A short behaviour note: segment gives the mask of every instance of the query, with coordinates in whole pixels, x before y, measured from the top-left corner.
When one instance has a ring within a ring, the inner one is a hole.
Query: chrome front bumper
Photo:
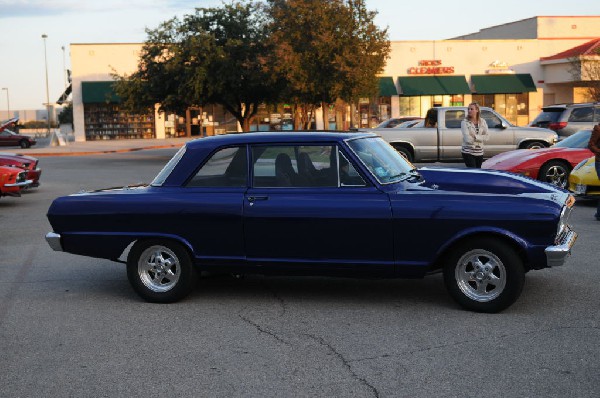
[[[33,180],[28,180],[18,183],[4,184],[4,186],[9,187],[26,187],[32,184],[33,182]]]
[[[571,248],[577,238],[577,233],[570,229],[563,235],[560,244],[554,246],[550,246],[545,249],[546,258],[548,267],[560,266],[564,264],[566,257],[570,254]]]
[[[46,234],[45,238],[51,248],[55,251],[63,251],[63,249],[61,243],[61,238],[60,234],[57,234],[53,232],[50,232]]]

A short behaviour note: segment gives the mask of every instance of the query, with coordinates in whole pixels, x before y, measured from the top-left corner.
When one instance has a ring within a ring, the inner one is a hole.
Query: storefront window
[[[450,106],[464,106],[464,99],[463,95],[452,95],[451,97]]]
[[[529,123],[529,109],[528,105],[529,101],[529,93],[518,93],[516,94],[501,94],[473,95],[473,101],[478,103],[481,107],[488,107],[493,109],[506,118],[509,122],[523,127]]]
[[[400,116],[421,116],[421,97],[399,97],[399,112]]]
[[[118,104],[99,104],[91,103],[84,106],[85,135],[87,141],[109,139],[156,138],[155,131],[154,114],[151,109],[145,114],[131,114],[123,112],[120,108]]]

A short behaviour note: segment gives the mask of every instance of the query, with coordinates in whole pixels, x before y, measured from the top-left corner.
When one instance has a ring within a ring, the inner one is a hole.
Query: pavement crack
[[[364,378],[360,377],[352,368],[350,362],[329,343],[321,337],[310,334],[306,334],[304,335],[312,339],[318,343],[322,346],[326,348],[336,356],[342,363],[354,379],[361,383],[372,391],[374,397],[379,398],[379,393],[377,389]]]
[[[243,315],[239,314],[237,315],[244,321],[259,331],[260,333],[265,334],[272,337],[281,343],[288,346],[291,346],[291,344],[284,340],[276,334],[270,331]]]

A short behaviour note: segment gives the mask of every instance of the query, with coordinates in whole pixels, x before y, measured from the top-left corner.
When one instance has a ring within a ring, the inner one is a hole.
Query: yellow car
[[[600,199],[600,180],[595,169],[595,157],[591,157],[580,162],[571,172],[569,179],[569,190],[579,197],[592,198]]]

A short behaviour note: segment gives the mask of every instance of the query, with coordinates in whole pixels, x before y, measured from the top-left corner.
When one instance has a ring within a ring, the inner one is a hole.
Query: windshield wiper
[[[390,177],[389,180],[399,178],[398,182],[401,182],[406,181],[411,179],[415,179],[417,181],[421,180],[423,178],[420,174],[416,168],[413,168],[415,169],[412,169],[408,172],[403,172]]]

